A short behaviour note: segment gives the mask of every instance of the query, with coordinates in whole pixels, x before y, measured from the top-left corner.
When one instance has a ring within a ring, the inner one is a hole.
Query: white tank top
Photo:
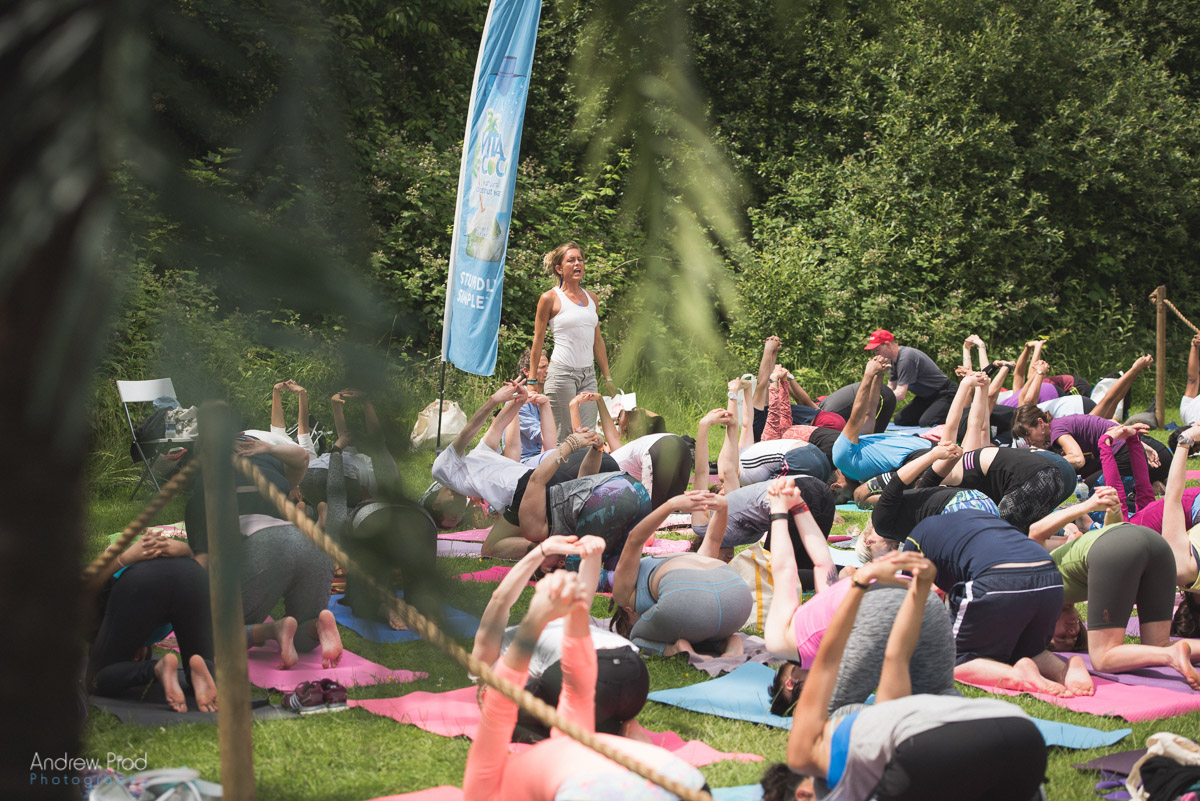
[[[554,337],[554,346],[550,359],[554,363],[573,368],[593,367],[593,350],[596,329],[598,325],[598,315],[595,303],[585,291],[587,302],[585,306],[579,306],[565,294],[559,286],[554,288],[560,299],[560,310],[549,320],[549,327]]]

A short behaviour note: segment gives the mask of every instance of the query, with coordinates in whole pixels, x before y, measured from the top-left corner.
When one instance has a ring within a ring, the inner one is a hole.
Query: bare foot
[[[298,624],[294,617],[287,616],[275,622],[276,639],[280,648],[280,660],[277,668],[286,670],[298,663],[298,655],[294,645],[294,637],[297,630]]]
[[[1074,697],[1072,693],[1063,685],[1045,678],[1031,658],[1022,658],[1014,665],[1013,677],[1000,683],[1000,687],[1019,690],[1025,692],[1036,692],[1055,696]]]
[[[199,710],[205,712],[216,712],[218,707],[217,690],[213,679],[203,658],[197,654],[193,654],[189,659],[190,679]]]
[[[397,631],[407,631],[408,627],[402,616],[394,608],[392,604],[385,601],[380,604],[379,612],[386,620],[390,628]]]
[[[1069,658],[1065,681],[1065,687],[1076,696],[1092,696],[1095,692],[1094,682],[1085,665],[1081,656],[1077,655]]]
[[[1200,690],[1200,675],[1192,664],[1192,653],[1189,643],[1183,639],[1169,647],[1170,659],[1170,667],[1179,672],[1194,690]]]
[[[744,649],[742,639],[735,633],[728,638],[722,653],[722,657],[737,657],[743,655]]]
[[[317,632],[322,654],[322,667],[326,669],[336,667],[341,658],[343,651],[343,646],[333,613],[326,608],[319,613],[316,623]]]
[[[187,711],[186,701],[178,679],[179,659],[174,653],[169,652],[156,661],[154,669],[156,679],[163,685],[168,705],[176,712],[183,713]]]
[[[712,657],[697,653],[690,642],[682,638],[678,640],[665,648],[662,655],[667,658],[681,653],[693,655],[700,660],[706,660]]]

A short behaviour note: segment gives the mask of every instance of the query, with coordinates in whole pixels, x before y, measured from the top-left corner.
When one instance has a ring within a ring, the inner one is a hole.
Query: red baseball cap
[[[872,350],[883,344],[887,343],[894,342],[895,338],[893,334],[889,331],[884,329],[876,329],[870,336],[869,343],[863,348],[867,350]]]

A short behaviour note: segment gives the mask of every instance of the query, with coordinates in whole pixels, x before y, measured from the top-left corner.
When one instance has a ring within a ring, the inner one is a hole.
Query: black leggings
[[[1036,798],[1044,777],[1047,759],[1046,746],[1040,732],[1030,719],[1021,716],[948,723],[905,740],[898,745],[872,796],[882,801],[1025,801]]]
[[[1125,628],[1135,603],[1141,623],[1171,620],[1174,607],[1176,568],[1173,552],[1161,535],[1146,527],[1130,524],[1123,524],[1097,538],[1087,555],[1088,573],[1088,627],[1094,629]]]
[[[118,696],[130,688],[147,686],[154,678],[154,660],[135,662],[129,661],[156,629],[168,623],[174,628],[186,674],[191,672],[187,664],[192,655],[198,654],[211,663],[214,654],[207,572],[191,557],[155,559],[137,562],[126,568],[119,578],[111,582],[103,617],[96,637],[90,648],[88,668],[93,689],[101,696]]]

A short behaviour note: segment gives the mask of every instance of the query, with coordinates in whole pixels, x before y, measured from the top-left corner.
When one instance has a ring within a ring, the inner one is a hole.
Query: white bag
[[[765,618],[773,597],[773,581],[770,564],[770,553],[764,549],[760,541],[750,545],[735,555],[730,564],[751,589],[753,597],[753,607],[749,617],[743,626],[755,626],[760,633],[764,630]]]
[[[613,397],[601,396],[611,417],[616,420],[621,411],[630,411],[637,407],[636,393],[626,393],[619,389]]]
[[[419,448],[428,445],[433,445],[438,438],[438,401],[433,401],[421,411],[411,433],[410,441],[413,448]],[[464,430],[468,419],[459,405],[452,401],[443,401],[441,405],[441,441],[436,443],[435,447],[440,448]]]
[[[1161,731],[1147,738],[1147,753],[1135,763],[1126,781],[1126,788],[1135,801],[1146,801],[1150,796],[1141,785],[1141,768],[1144,762],[1153,756],[1166,756],[1184,766],[1200,766],[1200,744],[1176,734]]]

